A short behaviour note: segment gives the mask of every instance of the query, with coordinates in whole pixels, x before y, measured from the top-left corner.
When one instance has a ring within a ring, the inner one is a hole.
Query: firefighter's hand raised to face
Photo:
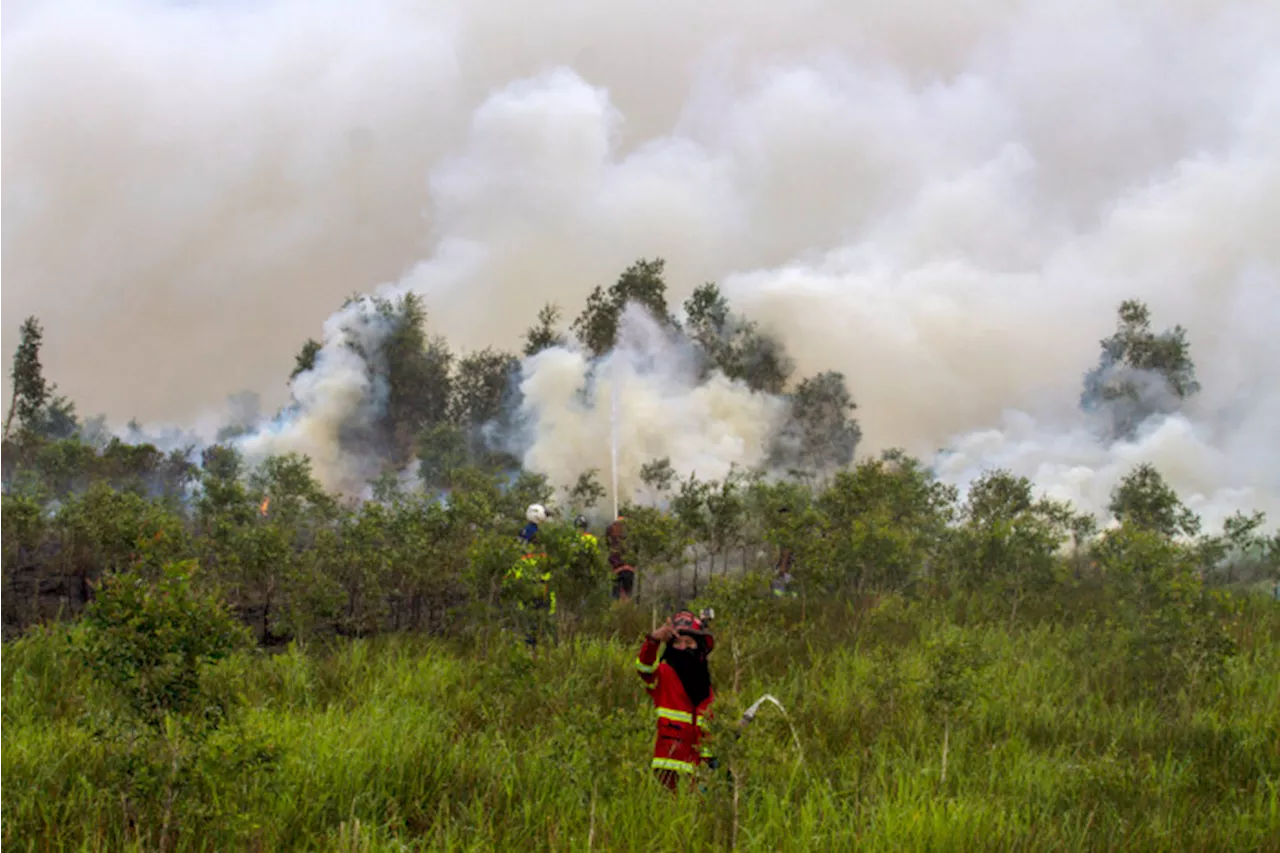
[[[669,642],[676,636],[676,630],[669,616],[662,625],[650,634],[650,637],[658,643]]]

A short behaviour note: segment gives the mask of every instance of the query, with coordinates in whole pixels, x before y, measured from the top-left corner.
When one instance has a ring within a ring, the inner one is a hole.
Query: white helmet
[[[537,524],[546,520],[547,514],[544,506],[540,504],[531,504],[526,511],[526,517],[528,521]]]

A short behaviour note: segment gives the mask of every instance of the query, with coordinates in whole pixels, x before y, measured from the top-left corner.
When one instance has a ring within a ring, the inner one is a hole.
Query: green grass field
[[[1280,606],[1260,598],[1241,605],[1230,629],[1238,647],[1221,684],[1192,683],[1173,695],[1157,695],[1134,678],[1110,628],[1071,620],[984,618],[962,601],[912,603],[892,596],[867,606],[787,604],[741,623],[722,613],[712,668],[718,693],[717,750],[732,774],[707,775],[702,793],[674,798],[654,782],[647,767],[655,721],[631,662],[652,614],[619,608],[534,658],[501,632],[437,641],[393,637],[270,653],[240,653],[213,669],[213,694],[243,700],[242,711],[203,746],[171,802],[168,837],[182,850],[711,850],[1227,850],[1280,850]],[[119,780],[144,778],[128,748],[102,732],[103,699],[67,640],[79,627],[62,624],[6,645],[3,654],[3,842],[5,851],[152,849],[163,803],[135,795]],[[937,647],[970,649],[947,712],[929,703]],[[768,705],[738,740],[727,731],[746,706],[767,691],[782,701],[790,718]]]

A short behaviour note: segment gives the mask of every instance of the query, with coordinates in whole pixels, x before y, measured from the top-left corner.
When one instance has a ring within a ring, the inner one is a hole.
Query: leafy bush
[[[1234,652],[1234,645],[1224,629],[1220,608],[1198,577],[1194,553],[1152,530],[1123,526],[1106,537],[1096,550],[1097,561],[1108,580],[1109,605],[1102,617],[1120,629],[1126,648],[1129,672],[1126,683],[1168,704],[1180,698],[1180,692],[1201,682],[1215,684],[1221,679],[1227,658]]]
[[[208,668],[250,642],[247,631],[231,615],[214,593],[198,590],[191,580],[197,566],[194,561],[165,565],[161,579],[150,583],[135,575],[113,575],[104,580],[97,597],[86,612],[84,657],[97,677],[111,689],[135,718],[154,730],[163,728],[167,717],[177,714],[213,719],[221,715],[223,709],[205,704],[201,678]]]
[[[106,578],[85,615],[80,650],[92,674],[113,699],[104,715],[91,716],[91,729],[105,750],[105,777],[122,793],[126,824],[140,840],[145,838],[163,850],[172,847],[174,827],[209,810],[199,790],[212,779],[270,765],[271,752],[246,739],[218,739],[218,733],[237,705],[237,695],[212,691],[208,678],[215,665],[250,643],[248,631],[232,616],[213,591],[201,590],[193,583],[194,561],[164,565],[160,579],[149,583],[137,575],[114,575]]]

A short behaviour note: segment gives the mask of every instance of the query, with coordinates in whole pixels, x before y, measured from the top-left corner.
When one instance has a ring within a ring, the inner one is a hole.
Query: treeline
[[[378,448],[386,463],[368,501],[348,501],[321,488],[306,458],[286,454],[249,468],[232,440],[255,424],[229,425],[218,444],[163,453],[150,443],[131,444],[77,419],[73,405],[45,380],[39,359],[42,330],[33,317],[25,323],[13,366],[14,391],[4,438],[3,617],[7,637],[43,619],[80,612],[107,574],[156,577],[167,564],[192,560],[264,643],[328,632],[361,635],[385,631],[442,631],[499,610],[500,578],[519,555],[514,540],[528,503],[547,503],[555,514],[544,532],[567,622],[607,597],[607,568],[589,572],[569,559],[570,518],[595,507],[606,494],[593,470],[565,488],[524,470],[491,439],[512,412],[517,355],[490,349],[456,358],[442,338],[427,335],[424,306],[411,293],[396,300],[352,298],[376,313],[386,330],[362,356],[388,393],[379,419],[342,437],[349,449]],[[845,379],[832,371],[797,381],[781,344],[732,311],[714,283],[696,288],[677,319],[668,308],[662,261],[641,260],[610,286],[596,288],[570,329],[578,343],[597,358],[613,350],[625,306],[637,303],[695,350],[705,376],[716,370],[764,393],[786,395],[789,413],[764,471],[735,471],[722,480],[681,479],[664,458],[644,466],[645,499],[626,506],[629,558],[640,570],[641,596],[696,597],[712,575],[771,566],[784,548],[795,556],[795,579],[806,594],[993,588],[1014,610],[1050,588],[1112,579],[1139,551],[1179,578],[1233,581],[1275,576],[1280,538],[1262,536],[1263,515],[1236,514],[1221,535],[1200,536],[1199,523],[1152,467],[1139,465],[1116,491],[1110,510],[1119,528],[1100,533],[1096,519],[1065,504],[1035,498],[1031,482],[1004,471],[988,472],[963,500],[916,459],[895,451],[850,467],[859,433]],[[1102,341],[1101,363],[1086,376],[1082,406],[1106,414],[1104,441],[1131,436],[1151,415],[1170,411],[1197,389],[1184,330],[1153,334],[1146,305],[1125,302],[1115,335]],[[523,356],[565,343],[556,306],[547,305],[524,337]],[[322,346],[309,340],[299,355],[292,379],[316,369]],[[418,483],[407,484],[400,473],[417,458]]]
[[[353,321],[367,322],[372,314],[388,331],[371,346],[351,345],[365,361],[372,381],[386,388],[386,404],[372,424],[342,431],[343,451],[381,457],[387,477],[416,460],[425,487],[450,488],[453,470],[469,466],[514,471],[520,463],[507,449],[519,403],[518,379],[520,360],[570,340],[561,326],[561,307],[545,304],[525,333],[519,353],[490,347],[462,355],[453,352],[444,337],[427,333],[427,311],[415,293],[392,298],[355,296],[343,308],[361,308]],[[796,381],[793,363],[779,342],[733,311],[715,283],[702,284],[683,304],[682,317],[676,317],[668,303],[663,259],[640,260],[628,267],[612,285],[595,287],[569,328],[574,340],[593,358],[603,358],[616,347],[625,307],[636,304],[693,352],[701,379],[716,371],[759,392],[786,396],[792,416],[773,445],[771,459],[774,464],[813,468],[846,465],[852,458],[860,433],[852,414],[855,408],[843,375],[832,370]],[[318,368],[323,345],[309,339],[298,354],[291,379]]]
[[[499,605],[500,578],[520,555],[514,536],[528,503],[545,502],[557,514],[543,531],[565,617],[571,621],[607,595],[608,569],[602,562],[594,573],[573,566],[569,518],[592,507],[604,494],[590,471],[569,492],[557,492],[543,477],[526,473],[509,482],[500,474],[473,468],[457,469],[447,501],[424,491],[387,491],[364,503],[346,503],[321,489],[302,456],[275,457],[248,471],[234,449],[213,447],[194,471],[198,487],[190,500],[175,493],[148,494],[147,478],[101,479],[52,503],[29,494],[5,494],[3,507],[4,625],[11,634],[39,620],[79,612],[108,573],[157,578],[166,564],[195,559],[205,581],[216,586],[263,643],[330,632],[357,635],[396,630],[446,631]],[[806,596],[830,596],[847,592],[992,590],[1014,609],[1051,591],[1096,586],[1146,571],[1192,583],[1273,578],[1280,563],[1280,537],[1261,535],[1262,514],[1236,515],[1221,535],[1198,535],[1198,521],[1151,466],[1138,466],[1116,490],[1110,510],[1120,525],[1099,534],[1095,519],[1058,502],[1035,498],[1030,481],[996,470],[976,481],[963,502],[954,488],[940,483],[916,460],[901,453],[888,453],[837,473],[822,487],[745,472],[719,481],[679,480],[662,459],[646,467],[645,480],[660,501],[624,507],[631,561],[640,568],[640,593],[683,599],[700,594],[708,579],[734,567],[769,568],[783,548],[795,555],[793,575]]]

